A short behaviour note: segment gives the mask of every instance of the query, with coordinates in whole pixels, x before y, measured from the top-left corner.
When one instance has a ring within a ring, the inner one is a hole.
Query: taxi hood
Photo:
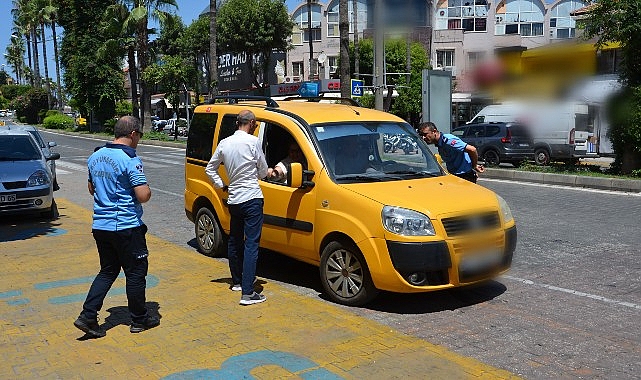
[[[438,177],[386,182],[349,184],[342,185],[348,189],[382,204],[410,209],[423,213],[432,218],[445,214],[463,214],[480,212],[500,209],[495,192],[452,175]]]

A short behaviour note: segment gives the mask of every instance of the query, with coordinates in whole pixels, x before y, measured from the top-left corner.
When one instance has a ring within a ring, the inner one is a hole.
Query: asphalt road
[[[363,308],[346,308],[355,313],[404,332],[530,379],[638,379],[641,371],[641,237],[639,226],[641,219],[641,195],[480,179],[479,184],[495,191],[506,199],[517,220],[519,239],[512,269],[508,274],[482,286],[435,293],[408,295],[384,293],[372,303]],[[151,233],[176,244],[195,249],[193,226],[185,217],[183,202],[184,176],[184,149],[142,145],[138,147],[152,191],[152,200],[146,205],[144,218]],[[44,132],[46,139],[57,141],[61,159],[58,163],[60,190],[56,194],[90,209],[92,200],[86,189],[86,158],[101,141]],[[265,251],[260,257],[258,275],[270,281],[276,281],[310,297],[322,297],[317,268]]]

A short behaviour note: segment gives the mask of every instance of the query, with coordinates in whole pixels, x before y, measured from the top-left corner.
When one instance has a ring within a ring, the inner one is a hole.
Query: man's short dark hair
[[[428,129],[431,131],[436,131],[438,130],[436,126],[433,122],[427,121],[429,122],[424,122],[420,124],[419,125],[417,129],[418,131],[422,131],[422,130],[427,128]]]
[[[114,132],[115,138],[125,137],[129,135],[134,131],[141,132],[141,124],[139,119],[133,116],[122,116],[116,123],[114,127]]]

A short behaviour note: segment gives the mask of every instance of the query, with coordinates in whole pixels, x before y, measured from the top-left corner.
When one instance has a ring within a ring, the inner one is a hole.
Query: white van
[[[468,124],[487,122],[517,122],[530,127],[533,138],[535,149],[535,160],[537,164],[543,165],[553,161],[573,162],[583,157],[595,157],[587,152],[589,132],[588,105],[572,102],[553,103],[507,102],[502,104],[489,105],[482,109]]]

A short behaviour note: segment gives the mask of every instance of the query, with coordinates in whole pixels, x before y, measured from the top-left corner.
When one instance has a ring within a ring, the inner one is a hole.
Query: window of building
[[[566,39],[575,37],[575,20],[570,16],[570,12],[583,7],[587,4],[583,1],[577,0],[567,0],[561,2],[554,6],[550,12],[550,37],[553,39]]]
[[[338,68],[338,56],[330,56],[328,57],[329,73],[331,74],[335,74]]]
[[[435,29],[439,30],[448,29],[462,29],[467,32],[482,31],[487,31],[487,15],[489,10],[489,6],[486,0],[440,0],[437,5]]]
[[[293,29],[292,40],[292,44],[299,45],[309,42],[310,34],[310,25],[311,27],[311,33],[312,41],[321,41],[321,6],[318,4],[311,4],[311,23],[308,22],[308,6],[306,5],[300,7],[294,14],[294,21],[295,25]]]
[[[340,13],[339,12],[339,0],[334,0],[328,5],[327,10],[327,37],[340,37],[339,24]],[[349,29],[349,33],[353,33],[353,17],[354,17],[352,0],[348,1],[348,13]],[[358,3],[357,8],[358,10]]]
[[[518,34],[522,36],[543,36],[543,32],[544,10],[542,4],[537,0],[502,0],[497,5],[495,19],[495,35]]]
[[[298,61],[296,62],[292,62],[292,71],[293,81],[297,82],[298,81],[302,80],[304,76],[304,65],[302,61]]]
[[[473,67],[475,66],[484,59],[485,55],[485,51],[479,51],[475,52],[468,52],[467,56],[468,58],[468,67]]]
[[[452,67],[455,66],[455,50],[438,50],[436,51],[437,57],[437,66],[444,68],[448,67]]]

